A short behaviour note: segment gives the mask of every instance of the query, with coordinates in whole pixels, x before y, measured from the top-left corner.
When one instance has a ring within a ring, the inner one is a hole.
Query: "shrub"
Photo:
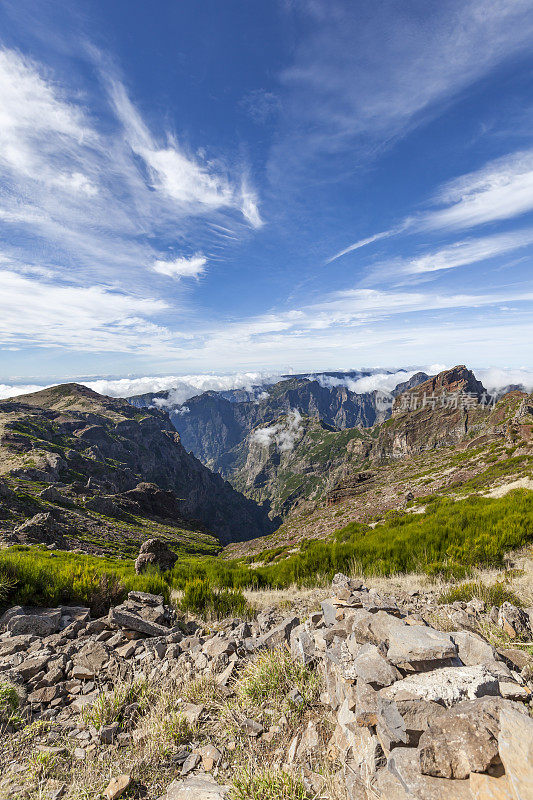
[[[235,590],[216,590],[211,588],[209,581],[198,578],[186,583],[180,604],[181,609],[207,617],[214,617],[219,619],[231,616],[250,616],[253,610],[249,605],[241,591]]]
[[[124,712],[127,706],[137,702],[139,715],[145,713],[149,707],[152,697],[146,680],[140,679],[121,684],[110,692],[101,692],[93,704],[85,708],[82,713],[84,721],[89,725],[99,728],[117,722],[122,723],[124,718]]]
[[[170,586],[158,572],[136,575],[133,560],[124,560],[59,551],[49,551],[36,546],[14,546],[0,552],[0,575],[6,577],[0,585],[4,587],[4,601],[10,604],[54,606],[62,604],[81,604],[89,606],[95,615],[106,613],[110,606],[121,601],[130,590],[140,590],[164,595],[168,599]]]
[[[301,779],[271,768],[259,769],[255,766],[240,770],[233,780],[233,785],[230,796],[233,800],[306,800],[309,796]]]
[[[293,658],[287,648],[281,648],[270,651],[262,652],[255,658],[247,662],[234,686],[236,697],[244,705],[248,704],[261,705],[265,700],[283,703],[292,689],[298,689],[306,705],[312,704],[317,701],[320,690],[320,680],[318,674]]]
[[[13,685],[6,681],[0,681],[0,729],[7,725],[18,727],[22,722],[22,718],[19,712],[20,702],[20,698],[18,693]]]
[[[445,591],[438,597],[438,602],[444,604],[452,603],[457,601],[468,602],[475,598],[483,601],[489,605],[501,606],[506,601],[518,606],[522,605],[520,598],[511,589],[500,583],[496,583],[491,585],[487,585],[480,581],[474,581],[472,582],[464,583]]]

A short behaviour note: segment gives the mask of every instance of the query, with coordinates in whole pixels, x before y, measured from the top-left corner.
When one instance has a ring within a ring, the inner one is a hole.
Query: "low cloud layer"
[[[253,387],[270,385],[280,379],[282,375],[263,372],[240,372],[226,375],[196,374],[177,376],[147,376],[132,378],[82,380],[76,381],[99,393],[115,397],[125,397],[153,392],[170,391],[166,406],[180,405],[192,397],[208,390],[221,391],[241,388],[250,391]],[[371,375],[358,378],[319,375],[309,376],[319,381],[322,386],[331,388],[342,385],[356,393],[364,393],[379,390],[385,392],[392,391],[398,383],[408,380],[415,372],[423,371],[432,376],[451,365],[433,364],[391,371],[376,369]],[[492,368],[473,369],[476,376],[482,382],[489,392],[501,389],[511,385],[522,385],[529,391],[533,391],[533,370],[522,368]],[[40,390],[56,384],[48,383],[16,384],[0,383],[0,399],[19,396]],[[262,392],[256,399],[264,399],[266,393]]]

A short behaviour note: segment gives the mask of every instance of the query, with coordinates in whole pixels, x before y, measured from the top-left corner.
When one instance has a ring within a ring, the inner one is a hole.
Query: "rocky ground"
[[[532,631],[533,609],[521,609],[507,602],[491,608],[479,600],[439,606],[433,595],[417,589],[397,591],[394,598],[343,575],[335,576],[329,597],[313,610],[295,602],[294,608],[266,608],[250,620],[231,619],[213,624],[186,618],[157,596],[134,592],[104,618],[92,619],[87,608],[30,609],[17,607],[7,610],[0,619],[0,718],[2,727],[0,797],[20,800],[134,797],[167,800],[219,800],[328,798],[338,800],[523,800],[533,797],[533,720],[530,714],[533,683]]]

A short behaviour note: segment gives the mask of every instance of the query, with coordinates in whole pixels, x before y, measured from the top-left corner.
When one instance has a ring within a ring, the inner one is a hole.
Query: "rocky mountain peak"
[[[435,407],[435,399],[439,401],[438,405],[445,406],[444,395],[450,395],[452,400],[462,396],[478,403],[488,395],[484,386],[465,365],[459,365],[443,371],[411,388],[409,388],[397,395],[393,408],[393,414],[400,413],[414,407]]]

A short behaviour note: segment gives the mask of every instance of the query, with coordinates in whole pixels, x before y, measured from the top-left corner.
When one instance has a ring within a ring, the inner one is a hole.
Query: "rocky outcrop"
[[[9,464],[9,475],[27,481],[52,482],[62,497],[67,493],[85,497],[86,508],[104,516],[122,519],[125,514],[200,522],[224,543],[267,533],[273,529],[266,511],[236,491],[218,475],[213,473],[184,448],[166,413],[155,409],[138,412],[128,401],[103,396],[76,384],[66,384],[24,396],[23,400],[4,401],[0,403],[0,434],[4,433],[0,450],[0,466],[3,461]],[[35,519],[17,531],[18,535],[48,544],[65,545],[56,541],[51,519]],[[57,527],[62,528],[70,512],[64,509],[53,517]],[[17,435],[26,444],[23,452],[10,441],[10,435]],[[52,503],[61,502],[55,494],[42,498]]]
[[[369,427],[387,418],[390,412],[389,404],[379,392],[355,393],[343,385],[343,380],[355,380],[365,373],[355,373],[351,376],[340,373],[329,373],[322,376],[295,376],[264,387],[250,398],[243,391],[221,392],[209,391],[188,400],[180,405],[172,405],[170,392],[129,397],[130,402],[137,407],[156,407],[168,409],[173,425],[179,433],[185,447],[193,452],[202,462],[231,480],[243,446],[251,432],[259,426],[268,426],[282,415],[294,410],[304,416],[320,420],[326,425],[340,430],[357,427]],[[426,373],[418,373],[398,387],[410,388],[427,379]]]
[[[336,575],[332,588],[333,596],[303,622],[295,613],[282,617],[277,609],[264,612],[249,624],[232,618],[218,624],[215,631],[196,622],[179,620],[160,596],[131,591],[125,604],[112,610],[106,618],[91,620],[87,609],[10,609],[0,621],[0,665],[3,678],[24,689],[25,711],[31,719],[47,720],[74,739],[80,761],[96,746],[110,748],[135,744],[136,703],[124,706],[113,722],[97,727],[83,725],[83,710],[120,679],[148,679],[163,688],[166,681],[204,677],[215,684],[221,697],[232,696],[232,682],[249,659],[271,648],[282,657],[289,646],[293,658],[320,674],[323,689],[315,716],[305,716],[302,726],[288,742],[281,738],[274,754],[278,768],[301,778],[307,791],[316,793],[325,787],[314,765],[327,758],[338,765],[337,782],[350,800],[489,800],[527,800],[533,787],[533,723],[526,704],[531,696],[531,683],[481,637],[464,630],[441,632],[424,621],[432,606],[422,595],[388,598],[343,575]],[[216,743],[183,744],[172,759],[182,773],[171,782],[159,800],[194,797],[221,800],[231,794],[223,762],[223,728],[216,728]],[[261,722],[250,716],[234,718],[243,735],[267,747],[281,731],[280,725],[267,726],[266,719],[273,714],[267,697]],[[203,702],[179,701],[179,711],[193,731],[213,721]],[[103,795],[132,784],[131,774],[113,777]],[[43,619],[21,633],[12,623],[27,616]],[[296,686],[288,692],[288,703],[305,708],[304,699]],[[510,684],[525,702],[507,699]]]

